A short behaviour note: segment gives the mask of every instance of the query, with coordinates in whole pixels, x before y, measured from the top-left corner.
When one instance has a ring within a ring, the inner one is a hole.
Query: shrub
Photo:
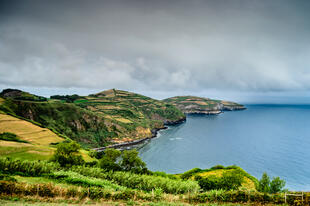
[[[195,174],[202,171],[200,168],[194,168],[188,171],[183,173],[181,176],[182,179],[187,179],[194,175]]]
[[[46,161],[34,161],[22,160],[6,158],[0,158],[0,170],[2,173],[13,174],[18,174],[26,176],[42,176],[43,174],[47,174],[53,171],[59,170],[60,168],[59,164],[44,162]]]
[[[162,189],[163,192],[168,193],[176,193],[174,194],[180,193],[197,192],[200,188],[196,181],[187,180],[187,181],[175,179],[176,180],[165,177],[148,175],[144,174],[136,174],[129,172],[117,171],[119,172],[107,172],[99,168],[88,168],[81,166],[73,166],[71,170],[83,175],[91,177],[101,178],[102,179],[106,179],[123,186],[134,189],[138,189],[146,191],[151,191],[157,189]]]
[[[244,176],[237,170],[233,170],[235,171],[230,171],[224,172],[222,177],[218,177],[214,175],[211,175],[206,178],[202,178],[201,176],[196,176],[195,178],[198,183],[202,189],[206,191],[211,190],[216,190],[220,189],[229,190],[233,190],[237,189],[242,185]]]
[[[82,157],[78,152],[79,152],[80,146],[79,144],[73,141],[68,143],[64,142],[57,145],[57,149],[52,158],[51,157],[51,161],[56,162],[58,162],[62,167],[72,165],[80,165],[84,163],[84,161]]]
[[[141,172],[146,169],[146,165],[141,159],[138,155],[138,151],[134,150],[127,150],[123,151],[122,156],[121,154],[122,159],[120,163],[120,167],[121,166],[123,170],[128,171],[132,171]]]
[[[120,165],[116,162],[119,157],[121,156],[121,152],[120,151],[115,149],[109,148],[104,151],[104,155],[102,157],[99,162],[99,164],[102,169],[109,170],[118,171],[122,169]]]
[[[279,177],[276,177],[271,180],[273,181],[270,181],[270,179],[267,173],[263,173],[261,180],[260,180],[258,185],[257,188],[258,191],[266,193],[277,193],[282,191],[285,185],[285,181],[280,179]]]

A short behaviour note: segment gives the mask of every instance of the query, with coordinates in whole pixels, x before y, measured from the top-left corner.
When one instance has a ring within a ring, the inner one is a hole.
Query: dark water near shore
[[[140,155],[147,164],[150,169],[156,171],[164,171],[170,173],[180,173],[196,167],[203,168],[208,168],[219,164],[227,166],[234,164],[240,166],[248,172],[259,178],[265,170],[271,176],[279,176],[287,182],[286,187],[292,190],[303,190],[310,191],[310,105],[247,105],[248,110],[240,111],[226,112],[222,114],[213,116],[201,115],[188,115],[186,123],[175,126],[171,126],[168,130],[161,131],[159,136],[140,149]]]

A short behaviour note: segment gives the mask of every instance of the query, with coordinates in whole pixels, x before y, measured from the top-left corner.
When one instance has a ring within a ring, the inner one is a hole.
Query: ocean
[[[225,112],[218,115],[187,115],[187,122],[175,126],[171,126],[166,130],[160,131],[159,135],[139,150],[141,158],[147,163],[148,168],[154,171],[164,171],[168,173],[182,173],[193,168],[209,168],[216,165],[237,165],[241,167],[249,173],[258,178],[266,171],[270,177],[278,176],[286,181],[286,188],[297,191],[299,190],[310,191],[310,105],[246,105],[247,110]]]

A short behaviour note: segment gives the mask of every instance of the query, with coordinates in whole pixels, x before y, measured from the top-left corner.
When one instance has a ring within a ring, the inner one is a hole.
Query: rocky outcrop
[[[199,114],[214,115],[222,113],[223,111],[227,111],[240,110],[246,109],[243,105],[233,102],[218,100],[214,100],[207,98],[198,97],[192,96],[176,96],[178,97],[174,97],[166,99],[164,101],[172,104],[178,108],[186,114]]]

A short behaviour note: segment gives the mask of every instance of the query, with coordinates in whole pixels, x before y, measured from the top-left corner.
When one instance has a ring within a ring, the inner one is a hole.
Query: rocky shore
[[[156,128],[151,130],[152,136],[145,138],[122,143],[110,145],[105,147],[95,148],[94,149],[95,151],[100,152],[101,152],[108,148],[121,149],[125,149],[128,147],[129,147],[145,143],[146,142],[153,138],[157,137],[158,132],[161,130],[167,129],[168,127],[166,126],[170,126],[180,124],[186,121],[186,117],[175,121],[170,121],[166,120],[164,123],[165,126],[161,128]]]

